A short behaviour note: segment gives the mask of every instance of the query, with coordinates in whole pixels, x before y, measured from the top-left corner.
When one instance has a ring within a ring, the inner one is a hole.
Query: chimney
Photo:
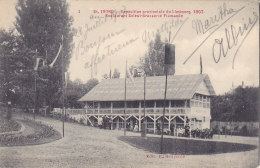
[[[167,44],[169,43],[165,44],[165,73],[167,70],[168,74],[169,75],[174,75],[175,71],[175,45],[171,44]]]

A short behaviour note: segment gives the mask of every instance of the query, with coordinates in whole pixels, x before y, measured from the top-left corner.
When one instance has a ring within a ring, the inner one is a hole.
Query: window
[[[98,102],[94,102],[94,108],[98,108]]]
[[[154,107],[154,101],[145,101],[145,104],[147,108],[151,108]],[[143,109],[144,105],[144,102],[142,100],[141,102],[141,106]]]
[[[127,107],[130,108],[139,108],[139,102],[135,101],[130,101],[128,102],[127,103]]]
[[[196,100],[199,100],[199,95],[196,95]]]
[[[124,102],[122,101],[116,101],[118,102],[113,102],[113,108],[124,108]]]
[[[207,108],[210,108],[210,103],[207,103]]]
[[[100,102],[100,108],[110,108],[111,106],[111,102]]]
[[[192,99],[190,102],[190,106],[193,107],[195,106],[194,101]]]
[[[189,109],[190,105],[190,100],[187,100],[187,103],[186,105]]]
[[[198,101],[195,101],[195,107],[198,107]]]

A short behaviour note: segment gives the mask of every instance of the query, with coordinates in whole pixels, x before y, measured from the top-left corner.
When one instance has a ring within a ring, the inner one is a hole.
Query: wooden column
[[[111,113],[113,113],[113,102],[111,102]]]
[[[169,116],[168,125],[168,129],[170,130],[171,118],[171,116]]]
[[[154,135],[156,132],[156,116],[154,114]]]
[[[170,114],[171,106],[171,100],[169,100],[169,112]]]
[[[100,113],[100,102],[98,102],[98,113]]]
[[[139,123],[139,131],[141,131],[141,115],[139,115],[139,121],[138,119]]]
[[[88,102],[86,102],[85,108],[86,106],[85,111],[85,113],[86,115],[89,108],[88,107]]]
[[[139,101],[139,115],[141,112],[141,101]]]
[[[186,124],[186,117],[187,105],[187,100],[185,100],[185,106],[184,111],[185,109],[184,114],[185,112],[184,119],[184,127]]]
[[[154,113],[156,113],[156,101],[154,101]]]
[[[117,117],[116,123],[116,127],[118,130],[119,126],[119,117]]]

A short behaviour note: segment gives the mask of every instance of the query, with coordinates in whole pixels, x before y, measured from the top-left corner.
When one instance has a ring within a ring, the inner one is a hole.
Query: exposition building
[[[144,120],[144,77],[138,77],[133,80],[127,79],[126,82],[126,98],[125,95],[125,79],[121,78],[117,79],[107,79],[103,80],[89,92],[78,100],[86,103],[85,109],[81,113],[85,121],[93,126],[97,123],[98,118],[106,116],[112,118],[113,122],[113,129],[124,127],[124,103],[126,99],[126,121],[129,127],[133,128],[135,124],[138,124],[140,131],[141,124]],[[215,92],[207,74],[195,74],[191,75],[184,75],[168,76],[168,81],[166,103],[164,128],[170,129],[170,123],[175,123],[176,128],[183,127],[188,122],[192,129],[200,128],[198,129],[210,128],[210,121],[211,117],[210,112],[210,100],[211,96],[215,95]],[[146,77],[145,110],[145,114],[147,118],[147,127],[149,131],[156,132],[156,123],[162,120],[163,112],[163,105],[165,86],[165,76],[153,76],[149,77]],[[71,116],[75,115],[75,111],[71,110],[66,112]]]

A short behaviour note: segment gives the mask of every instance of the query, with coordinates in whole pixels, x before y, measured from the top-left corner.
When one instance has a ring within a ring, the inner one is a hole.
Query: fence
[[[213,129],[215,133],[222,134],[226,134],[231,135],[229,134],[236,135],[252,136],[256,136],[258,135],[259,123],[257,122],[230,122],[216,121],[212,121],[210,124],[211,128]]]

